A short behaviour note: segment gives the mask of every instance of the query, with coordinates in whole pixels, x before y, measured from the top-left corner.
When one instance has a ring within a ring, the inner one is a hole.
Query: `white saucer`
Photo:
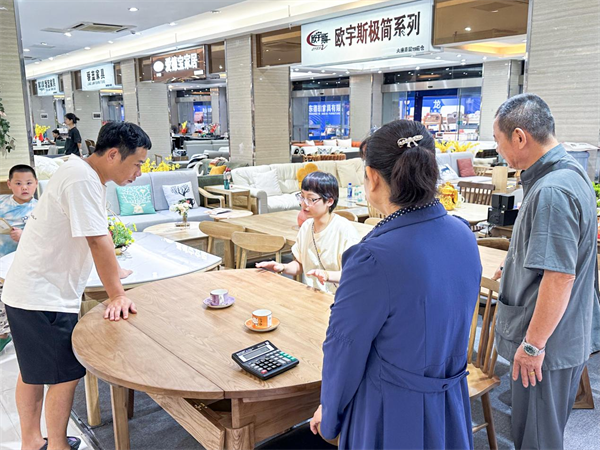
[[[224,303],[219,305],[212,305],[211,303],[211,299],[210,297],[203,300],[204,306],[205,304],[208,308],[217,309],[221,309],[226,308],[232,306],[235,302],[235,301],[234,297],[227,295],[226,295]]]

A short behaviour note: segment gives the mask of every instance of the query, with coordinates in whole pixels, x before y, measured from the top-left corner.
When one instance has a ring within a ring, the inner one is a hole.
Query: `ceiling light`
[[[420,66],[417,66],[416,69],[417,71],[420,70]]]
[[[294,71],[299,71],[299,69],[297,68],[295,68]]]
[[[527,42],[527,39],[524,39],[520,42],[525,43]]]
[[[462,55],[461,54],[457,54],[457,56],[459,59]]]
[[[449,68],[444,69],[447,71],[448,71],[451,69]]]
[[[140,36],[138,35],[142,35],[142,33],[141,32],[137,32],[137,31],[133,34]]]
[[[377,72],[380,74],[383,72],[380,70]]]
[[[26,52],[30,52],[30,49],[26,48],[24,48],[23,51]]]
[[[135,7],[131,7],[127,10],[130,12],[137,12],[138,10],[139,9]]]
[[[439,56],[434,59],[439,60],[442,58]]]
[[[471,27],[467,27],[466,26],[465,31],[470,32],[472,30]]]
[[[344,72],[347,74],[350,74],[350,72],[348,71]]]
[[[219,10],[212,10],[211,13],[216,14],[221,13],[221,11]]]
[[[69,32],[66,32],[63,34],[67,37],[71,37],[73,35]]]
[[[41,42],[41,45],[45,46],[49,45],[45,42]]]
[[[321,70],[321,73],[325,73],[325,70]]]
[[[36,60],[35,64],[39,64],[41,62],[37,61]]]
[[[308,71],[308,74],[312,74],[312,71]]]
[[[466,62],[466,59],[461,59],[461,62]]]
[[[50,62],[51,61],[55,59],[52,57],[49,58]]]
[[[109,44],[113,44],[114,42],[111,40],[108,41]]]
[[[333,74],[332,72],[332,75],[336,75],[335,71]]]
[[[495,13],[499,12],[497,11],[499,10],[493,10],[490,12]]]
[[[487,61],[487,57],[485,55],[482,59],[485,61],[486,59]]]
[[[221,65],[219,65],[219,69],[223,69],[223,66]]]
[[[86,50],[90,50],[92,48],[88,47],[83,48]]]
[[[461,63],[462,67],[463,66],[467,64],[464,62]]]
[[[170,26],[173,26],[178,25],[174,22],[169,23]]]

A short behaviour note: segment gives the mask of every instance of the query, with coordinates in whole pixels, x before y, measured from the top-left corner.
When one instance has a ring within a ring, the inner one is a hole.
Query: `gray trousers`
[[[564,431],[574,403],[580,379],[585,363],[577,367],[543,372],[543,379],[533,387],[524,388],[520,378],[516,381],[511,380],[512,402],[512,437],[517,450],[541,449],[548,450],[563,449],[563,443]],[[511,375],[513,368],[511,364]]]

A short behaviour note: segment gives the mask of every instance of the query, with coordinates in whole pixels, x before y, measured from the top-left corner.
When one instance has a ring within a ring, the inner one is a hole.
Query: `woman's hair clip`
[[[399,139],[397,142],[398,147],[401,148],[405,146],[406,146],[410,148],[413,143],[415,147],[418,146],[418,141],[422,140],[424,136],[420,135],[415,135],[415,136],[404,138]]]

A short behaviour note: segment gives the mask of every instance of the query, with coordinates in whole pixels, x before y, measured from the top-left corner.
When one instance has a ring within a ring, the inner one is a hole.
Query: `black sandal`
[[[72,450],[78,450],[82,440],[76,437],[72,437],[68,436],[67,441],[69,445]],[[45,442],[46,441],[45,445],[40,448],[40,450],[47,450],[48,446],[47,438],[44,438]]]

